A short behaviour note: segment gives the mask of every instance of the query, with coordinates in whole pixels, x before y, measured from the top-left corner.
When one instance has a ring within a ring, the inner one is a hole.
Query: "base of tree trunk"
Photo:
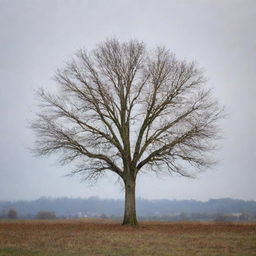
[[[124,214],[123,225],[136,225],[138,224],[136,214],[135,192],[135,178],[131,178],[131,177],[125,181],[125,209]]]
[[[122,225],[128,225],[133,226],[138,225],[138,222],[136,216],[135,217],[125,218],[124,219]]]

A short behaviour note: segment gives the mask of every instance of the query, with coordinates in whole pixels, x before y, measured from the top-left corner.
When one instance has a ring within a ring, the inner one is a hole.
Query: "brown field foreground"
[[[173,223],[151,222],[143,222],[137,227],[132,227],[122,226],[118,223],[109,221],[93,220],[56,220],[54,221],[0,221],[0,256],[10,255],[17,256],[80,256],[84,255],[93,256],[145,256],[156,255],[189,256],[196,255],[209,256],[238,255],[243,256],[256,255],[256,223],[252,224],[235,224],[229,223],[225,224],[207,223]]]

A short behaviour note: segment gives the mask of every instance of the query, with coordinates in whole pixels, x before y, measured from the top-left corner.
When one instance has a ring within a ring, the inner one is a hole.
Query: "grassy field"
[[[137,227],[126,227],[114,222],[97,220],[59,220],[55,221],[0,221],[0,256],[10,255],[17,256],[81,256],[79,255],[98,256],[146,256],[157,255],[190,256],[194,255],[203,256],[220,256],[227,255],[231,256],[235,255],[246,256],[256,255],[256,224],[239,224],[189,223],[177,223],[143,222]]]

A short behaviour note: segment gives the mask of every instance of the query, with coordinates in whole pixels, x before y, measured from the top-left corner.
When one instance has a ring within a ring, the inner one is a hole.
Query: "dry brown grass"
[[[0,221],[0,256],[7,255],[32,256],[67,256],[71,255],[76,256],[85,255],[96,256],[131,256],[171,255],[178,256],[189,256],[194,255],[219,256],[226,255],[235,256],[239,255],[243,256],[256,255],[256,224],[230,224],[202,223],[175,223],[143,222],[137,227],[132,227],[122,226],[118,223],[109,221],[99,220],[59,220],[55,221]]]

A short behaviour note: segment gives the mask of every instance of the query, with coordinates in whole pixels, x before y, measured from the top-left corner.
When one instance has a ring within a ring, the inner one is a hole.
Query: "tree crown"
[[[211,91],[205,88],[205,79],[202,72],[194,62],[180,61],[164,47],[159,47],[151,51],[147,50],[144,43],[134,40],[122,43],[115,39],[109,39],[100,44],[92,51],[88,53],[84,50],[78,51],[74,58],[64,68],[57,71],[55,78],[59,90],[57,94],[50,93],[42,89],[38,90],[41,101],[40,110],[32,125],[38,136],[35,147],[36,152],[42,155],[46,155],[57,152],[61,154],[61,164],[76,162],[77,168],[73,173],[83,173],[88,178],[95,178],[109,170],[117,174],[125,180],[130,173],[135,177],[140,170],[166,171],[170,173],[174,172],[186,176],[191,176],[191,167],[198,169],[209,167],[214,163],[210,153],[216,149],[216,139],[219,135],[217,122],[222,116],[223,110],[212,96]]]

